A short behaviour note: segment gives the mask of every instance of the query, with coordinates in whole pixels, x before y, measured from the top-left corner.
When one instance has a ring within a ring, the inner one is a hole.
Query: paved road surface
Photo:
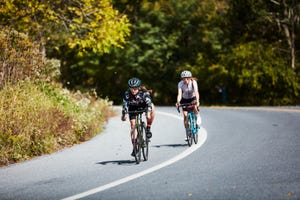
[[[173,200],[198,199],[300,199],[300,111],[298,107],[288,108],[201,108],[203,126],[201,139],[199,144],[189,148],[184,141],[184,131],[181,116],[174,107],[158,107],[156,120],[153,125],[153,138],[151,142],[149,161],[136,165],[130,155],[131,151],[128,122],[121,122],[120,116],[111,119],[107,125],[104,133],[87,142],[53,154],[41,157],[22,163],[0,168],[0,199],[75,199],[80,196],[84,199],[101,199],[105,200],[116,199],[152,199],[168,199]]]

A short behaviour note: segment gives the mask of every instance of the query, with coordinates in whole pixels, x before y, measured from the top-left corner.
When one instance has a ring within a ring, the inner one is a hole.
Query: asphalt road
[[[0,199],[75,199],[79,198],[108,200],[119,199],[125,200],[130,199],[168,199],[172,200],[207,199],[300,199],[300,109],[296,107],[288,108],[274,108],[270,107],[248,108],[201,108],[201,113],[203,125],[199,144],[188,148],[184,139],[184,132],[182,119],[174,107],[158,107],[155,121],[152,128],[153,136],[151,142],[149,160],[136,165],[134,159],[130,156],[131,150],[129,135],[129,122],[121,122],[120,116],[110,119],[103,133],[89,141],[50,155],[39,157],[29,161],[0,168]]]

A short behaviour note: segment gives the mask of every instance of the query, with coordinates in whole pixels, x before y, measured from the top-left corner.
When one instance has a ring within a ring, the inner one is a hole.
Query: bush
[[[112,103],[107,100],[98,99],[89,94],[73,93],[63,89],[59,86],[50,85],[43,82],[34,83],[30,81],[22,81],[12,85],[6,85],[0,92],[0,151],[0,165],[4,165],[20,161],[26,160],[33,157],[53,152],[65,147],[82,142],[100,133],[102,124],[113,114],[111,107]]]
[[[0,86],[3,87],[7,83],[14,83],[20,80],[23,80],[27,78],[35,78],[39,76],[41,70],[44,66],[44,55],[43,51],[38,42],[32,42],[27,35],[18,32],[12,29],[5,27],[0,27],[0,63],[0,72],[1,76],[0,81]]]

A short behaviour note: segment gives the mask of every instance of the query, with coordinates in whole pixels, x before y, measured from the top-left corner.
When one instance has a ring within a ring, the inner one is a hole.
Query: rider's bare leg
[[[187,113],[187,111],[183,111],[184,120],[183,118],[184,125],[185,129],[187,127],[186,120],[188,111]]]
[[[135,119],[131,119],[133,120],[130,120],[130,131],[131,141],[134,148],[134,144],[135,142],[137,137],[137,133],[135,127]]]
[[[155,112],[155,107],[153,103],[152,106],[152,112],[150,114],[150,118],[147,117],[147,126],[150,127],[151,127],[153,120],[154,122]]]

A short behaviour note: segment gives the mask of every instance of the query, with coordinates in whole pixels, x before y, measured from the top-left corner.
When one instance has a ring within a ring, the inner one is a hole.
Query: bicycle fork
[[[191,127],[191,133],[194,134],[197,132],[198,132],[199,128],[198,126],[197,128],[197,116],[193,113],[189,113],[190,116],[188,117],[190,118],[189,123],[191,124],[190,129]]]

